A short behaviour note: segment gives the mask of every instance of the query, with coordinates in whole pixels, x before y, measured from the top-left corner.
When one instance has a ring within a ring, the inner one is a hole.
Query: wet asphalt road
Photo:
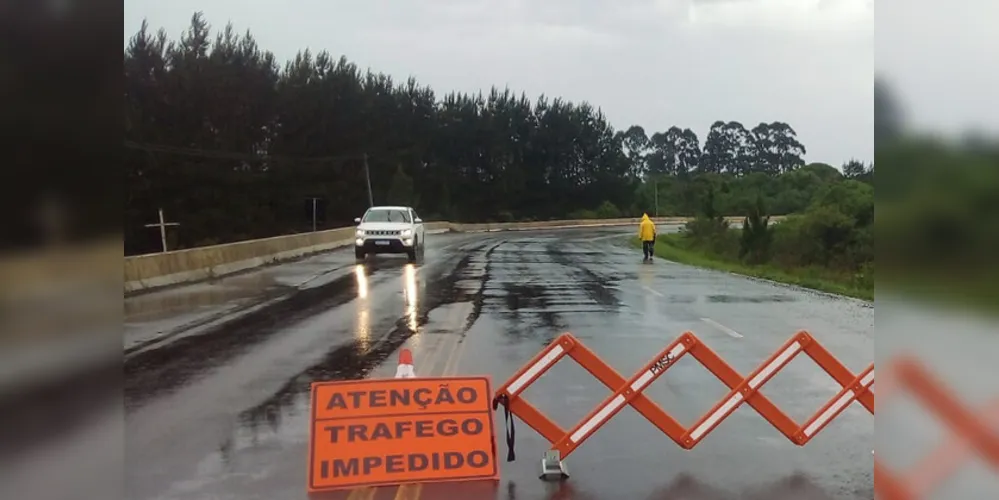
[[[626,378],[681,332],[692,331],[745,376],[799,329],[806,329],[856,374],[874,359],[874,305],[665,262],[642,264],[640,251],[624,245],[632,229],[435,235],[429,240],[425,260],[415,266],[395,257],[381,257],[365,266],[356,266],[349,252],[336,252],[223,280],[127,299],[125,306],[126,497],[136,499],[305,499],[309,385],[312,381],[392,376],[399,347],[412,347],[418,375],[487,374],[498,387],[554,337],[569,330]],[[502,413],[495,415],[502,480],[497,484],[459,483],[342,492],[317,498],[530,499],[780,499],[873,498],[872,455],[874,417],[854,404],[805,447],[794,446],[745,404],[692,451],[684,451],[628,407],[568,458],[569,480],[561,485],[540,482],[538,462],[548,442],[517,421],[517,461],[507,464]],[[564,428],[570,428],[610,392],[567,357],[524,393],[530,401]],[[688,427],[727,392],[725,386],[690,357],[684,357],[644,393]],[[766,395],[800,424],[839,390],[839,385],[802,355],[763,388]]]

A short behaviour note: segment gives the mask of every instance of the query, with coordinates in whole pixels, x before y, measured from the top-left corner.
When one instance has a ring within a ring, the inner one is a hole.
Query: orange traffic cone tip
[[[399,365],[413,365],[413,357],[411,351],[408,349],[401,349],[399,356]]]

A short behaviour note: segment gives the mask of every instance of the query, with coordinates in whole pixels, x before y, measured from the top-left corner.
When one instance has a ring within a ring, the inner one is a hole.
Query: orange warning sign
[[[491,402],[490,382],[488,377],[456,377],[452,378],[416,378],[313,383],[312,388],[312,408],[308,481],[309,491],[413,482],[420,482],[498,479]]]

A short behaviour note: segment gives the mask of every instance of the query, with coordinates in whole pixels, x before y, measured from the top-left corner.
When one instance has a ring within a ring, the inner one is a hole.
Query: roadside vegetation
[[[807,172],[809,181],[771,196],[765,196],[766,189],[757,189],[755,199],[749,202],[745,197],[727,213],[741,213],[745,216],[741,229],[734,229],[724,221],[721,209],[727,198],[716,196],[717,191],[730,195],[735,189],[724,179],[706,188],[701,208],[680,234],[660,235],[656,243],[656,255],[673,261],[789,283],[829,292],[870,300],[874,298],[874,203],[873,170],[845,165],[846,176],[827,166],[811,166],[798,172]],[[770,224],[771,204],[777,199],[792,197],[805,206],[778,224]]]
[[[877,285],[881,292],[996,314],[999,310],[999,163],[999,138],[992,132],[970,130],[958,136],[945,137],[915,131],[906,124],[906,107],[886,83],[876,81],[874,98],[876,161],[882,166],[876,203],[879,275]]]
[[[877,158],[886,168],[877,200],[878,222],[879,288],[905,294],[999,312],[999,143],[993,139],[973,138],[961,142],[912,137],[907,137],[878,149]]]
[[[875,162],[880,166],[879,191],[874,195],[873,164],[862,168],[853,161],[843,166],[841,177],[829,170],[810,165],[755,190],[758,196],[753,205],[746,204],[746,197],[739,180],[715,186],[701,197],[702,206],[698,217],[680,235],[662,235],[657,242],[657,254],[665,258],[694,265],[750,275],[866,299],[875,297],[874,233],[877,234],[878,275],[876,285],[879,290],[994,313],[999,312],[999,196],[999,142],[992,136],[972,132],[957,140],[912,133],[904,128],[901,107],[887,87],[878,81],[875,86]],[[742,229],[724,228],[716,219],[720,213],[746,216]],[[766,229],[763,223],[768,215],[793,212],[785,221]],[[820,180],[800,184],[787,182],[786,176],[799,177],[811,170]],[[791,210],[781,200],[796,200]]]

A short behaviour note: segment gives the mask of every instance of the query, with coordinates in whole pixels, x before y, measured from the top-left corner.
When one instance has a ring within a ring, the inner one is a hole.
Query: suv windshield
[[[384,222],[407,223],[411,222],[407,211],[395,209],[374,209],[368,211],[364,216],[362,220],[364,222]]]

